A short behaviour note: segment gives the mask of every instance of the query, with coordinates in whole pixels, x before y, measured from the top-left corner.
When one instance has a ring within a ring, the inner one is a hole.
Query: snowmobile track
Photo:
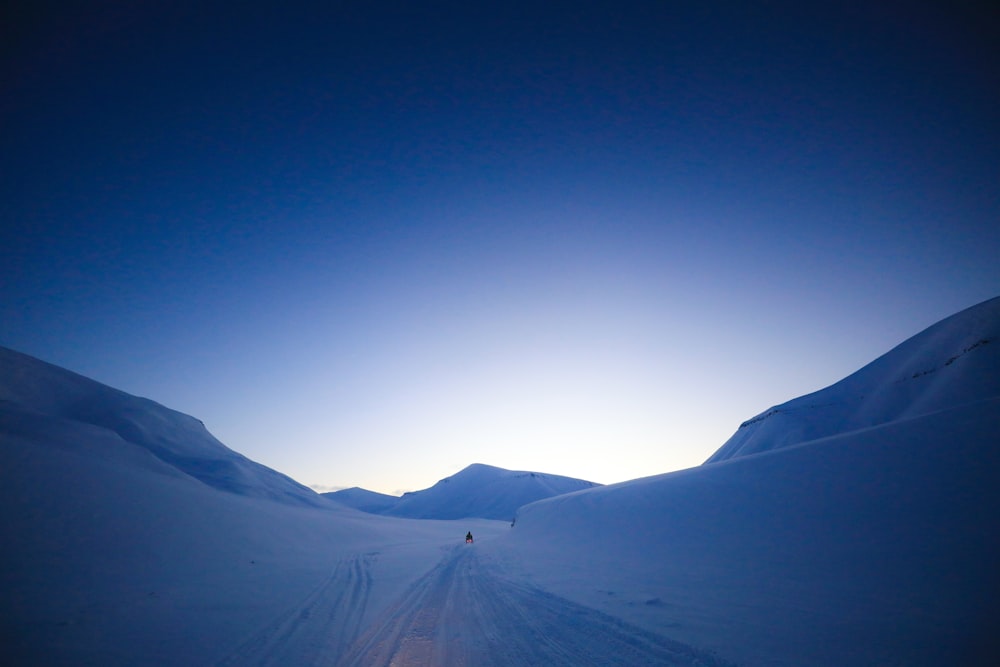
[[[300,603],[251,636],[230,655],[221,661],[216,663],[217,667],[251,667],[330,665],[359,634],[366,609],[372,582],[370,570],[375,554],[362,554],[339,562],[332,573]]]
[[[401,665],[431,665],[445,667],[507,667],[527,665],[572,666],[696,665],[706,667],[722,667],[727,664],[709,653],[631,625],[603,613],[504,577],[497,564],[464,544],[448,552],[442,562],[416,582],[404,596],[382,614],[335,665],[339,667],[387,667]]]

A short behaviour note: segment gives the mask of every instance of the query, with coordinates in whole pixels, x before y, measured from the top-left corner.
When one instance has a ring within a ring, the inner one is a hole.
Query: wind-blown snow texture
[[[472,464],[456,474],[441,480],[428,489],[407,493],[398,498],[359,489],[352,489],[324,494],[328,498],[363,511],[415,519],[458,519],[470,517],[503,520],[510,520],[520,506],[542,499],[597,486],[592,482],[556,475],[525,471],[512,471],[482,464]]]
[[[299,490],[298,485],[223,448],[193,419],[7,350],[0,361],[0,662],[21,665],[530,665],[994,665],[1000,649],[994,625],[1000,614],[1000,535],[1000,416],[997,299],[950,317],[830,389],[787,403],[803,409],[762,419],[795,432],[786,438],[777,426],[750,428],[762,453],[739,452],[694,469],[556,496],[521,507],[515,527],[489,520],[431,521],[368,515]],[[466,504],[467,485],[446,483],[434,503]],[[231,471],[219,477],[203,462],[222,460]],[[473,546],[461,541],[468,529],[478,538]],[[471,477],[488,471],[473,465]]]
[[[706,462],[710,463],[787,446],[926,414],[1000,394],[1000,298],[995,298],[942,321],[906,341],[868,365],[832,386],[774,407],[743,423],[738,431]]]

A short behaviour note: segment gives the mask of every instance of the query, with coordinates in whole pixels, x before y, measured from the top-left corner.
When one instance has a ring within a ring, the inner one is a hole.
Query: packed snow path
[[[341,562],[331,576],[296,608],[289,611],[254,636],[219,665],[335,665],[339,667],[385,667],[403,665],[466,666],[580,665],[696,665],[713,666],[726,664],[706,652],[641,629],[606,614],[566,600],[506,576],[496,561],[473,546],[461,544],[446,552],[444,558],[363,629],[361,625],[371,584],[370,554]]]

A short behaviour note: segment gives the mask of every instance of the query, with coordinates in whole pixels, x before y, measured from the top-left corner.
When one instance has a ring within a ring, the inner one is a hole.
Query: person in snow
[[[470,530],[470,532],[467,532],[466,539],[466,543],[473,543],[473,539],[472,535]]]

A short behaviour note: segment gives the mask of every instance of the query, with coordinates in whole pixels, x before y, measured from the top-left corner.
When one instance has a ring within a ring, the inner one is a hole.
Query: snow
[[[1000,399],[995,398],[942,412],[768,453],[547,500],[523,508],[505,549],[532,583],[575,601],[747,664],[820,665],[887,664],[978,664],[975,658],[1000,649],[990,628],[1000,613],[1000,574],[996,567],[1000,539],[995,530],[1000,504],[996,481],[1000,465]]]
[[[229,449],[213,437],[199,420],[145,399],[132,396],[84,377],[5,348],[0,349],[0,401],[21,414],[44,415],[50,419],[92,426],[150,454],[163,463],[212,487],[244,495],[263,497],[293,504],[325,507],[327,501],[310,489]]]
[[[80,429],[76,436],[89,439],[93,446],[75,452],[69,429],[64,428],[59,443],[5,432],[0,455],[4,483],[0,485],[4,546],[0,560],[0,633],[4,664],[88,665],[198,665],[218,662],[291,609],[298,609],[346,563],[366,554],[372,562],[364,618],[369,620],[440,558],[441,545],[460,541],[467,529],[485,537],[508,527],[493,521],[417,522],[368,515],[348,509],[303,507],[220,491],[176,472],[148,456],[145,464],[111,435],[100,441],[90,429]]]
[[[747,421],[707,462],[713,462],[774,449],[936,411],[1000,393],[1000,301],[998,297],[951,316],[906,341],[855,373],[827,388],[774,407]]]
[[[429,489],[407,493],[398,498],[359,489],[323,495],[352,507],[375,513],[418,519],[455,519],[474,517],[509,521],[519,507],[541,499],[596,486],[591,482],[563,476],[527,471],[513,471],[483,464],[472,464],[455,474],[439,481]]]
[[[371,513],[377,514],[382,513],[392,507],[399,501],[399,497],[380,493],[357,487],[354,487],[337,491],[321,493],[324,497],[352,508]]]
[[[617,665],[869,665],[992,665],[1000,651],[993,621],[1000,616],[1000,537],[996,530],[1000,507],[999,300],[993,300],[943,321],[830,388],[779,406],[778,412],[743,427],[709,464],[693,469],[550,497],[519,508],[516,521],[411,519],[367,514],[330,500],[225,448],[194,419],[11,351],[0,349],[0,660],[5,664],[86,665]],[[496,476],[519,488],[521,474],[476,465],[431,488],[436,507],[468,507],[472,491]],[[477,542],[463,544],[470,529]]]

